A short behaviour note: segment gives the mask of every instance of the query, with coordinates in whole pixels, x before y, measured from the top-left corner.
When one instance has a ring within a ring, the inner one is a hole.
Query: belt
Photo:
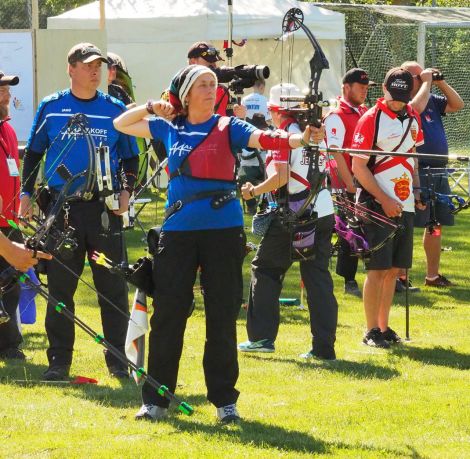
[[[207,198],[212,197],[210,204],[212,208],[217,210],[221,208],[231,200],[236,199],[237,195],[236,190],[226,191],[217,190],[215,191],[208,191],[197,193],[187,198],[182,200],[178,200],[166,209],[165,214],[165,220],[181,209],[183,206],[194,201]]]
[[[91,199],[86,200],[81,198],[75,198],[70,202],[93,202],[98,201],[100,196],[98,192],[93,192]],[[60,190],[53,189],[49,189],[50,196],[52,201],[56,202],[60,194]]]

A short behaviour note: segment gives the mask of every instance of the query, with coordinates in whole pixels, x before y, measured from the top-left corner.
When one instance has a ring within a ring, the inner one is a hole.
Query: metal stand
[[[405,288],[405,304],[406,324],[406,341],[410,341],[409,327],[410,323],[409,318],[410,320],[409,307],[409,280],[408,269],[406,269],[405,272],[405,283],[406,281]]]

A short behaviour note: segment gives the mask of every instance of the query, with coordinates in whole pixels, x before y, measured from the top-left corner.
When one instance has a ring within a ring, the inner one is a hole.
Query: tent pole
[[[100,17],[99,26],[100,30],[104,30],[105,28],[105,0],[100,0],[100,5],[99,3],[100,9]]]

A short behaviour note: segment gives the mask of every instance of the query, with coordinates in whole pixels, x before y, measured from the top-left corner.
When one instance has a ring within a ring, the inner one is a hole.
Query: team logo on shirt
[[[413,142],[416,142],[418,132],[415,126],[412,126],[410,130],[411,135]]]
[[[359,145],[363,143],[364,141],[364,135],[359,132],[357,132],[354,137],[354,143]]]
[[[336,128],[332,128],[331,130],[331,134],[334,136],[336,136],[337,133]]]
[[[404,173],[401,177],[393,179],[390,180],[395,183],[394,188],[394,192],[397,197],[402,201],[405,201],[410,195],[410,179],[406,173]]]
[[[178,155],[179,157],[184,156],[185,156],[190,152],[192,148],[191,146],[184,143],[184,142],[180,143],[177,141],[171,146],[170,151],[170,155]]]

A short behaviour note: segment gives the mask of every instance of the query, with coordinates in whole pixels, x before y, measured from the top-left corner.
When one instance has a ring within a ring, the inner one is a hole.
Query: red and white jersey
[[[352,105],[342,97],[338,97],[339,106],[325,117],[324,122],[326,134],[325,140],[328,147],[350,148],[352,141],[355,128],[362,115],[368,110],[366,106],[362,105],[358,107]],[[343,189],[347,187],[339,176],[335,159],[330,157],[327,166],[329,170],[330,180],[332,188],[339,189]],[[343,156],[349,170],[352,175],[352,158],[346,152]]]
[[[398,147],[397,152],[411,152],[414,147],[423,144],[424,140],[419,116],[408,103],[406,107],[406,116],[399,116],[388,108],[383,98],[378,100],[377,104],[365,113],[359,121],[356,127],[351,148],[355,149],[393,151]],[[402,202],[405,211],[414,212],[413,180],[414,158],[387,156],[375,156],[375,163],[371,166],[371,170],[377,182],[383,191],[391,197]],[[357,156],[366,159],[370,156],[357,154]]]
[[[310,187],[306,178],[309,165],[308,159],[302,147],[291,151],[290,158],[290,175],[288,185],[289,194],[296,194]],[[330,192],[324,188],[318,195],[315,202],[314,211],[316,211],[319,217],[330,215],[334,213],[333,203]],[[266,170],[268,177],[274,174],[274,163],[289,163],[289,149],[268,152],[266,159]],[[285,127],[285,130],[290,133],[302,133],[297,123],[294,122]],[[325,156],[322,154],[319,161],[319,168],[321,172],[325,169]],[[281,129],[284,127],[281,124]]]
[[[356,107],[347,102],[344,98],[340,97],[339,99],[339,107],[331,112],[325,117],[324,122],[326,133],[326,142],[329,147],[334,145],[340,148],[349,148],[352,142],[354,130],[357,123],[363,114],[367,111],[367,107],[363,105]]]

